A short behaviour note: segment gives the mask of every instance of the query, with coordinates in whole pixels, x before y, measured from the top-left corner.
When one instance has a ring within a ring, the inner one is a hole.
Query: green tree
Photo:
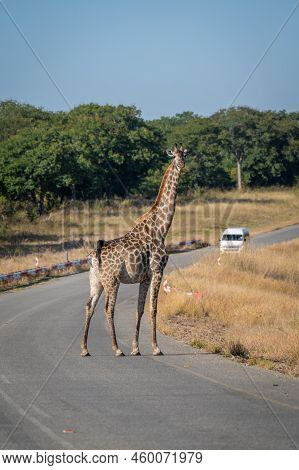
[[[294,183],[298,174],[299,138],[299,128],[298,123],[290,119],[285,112],[277,112],[269,111],[261,113],[256,121],[254,134],[252,138],[251,148],[249,149],[247,158],[244,164],[244,172],[246,172],[248,183],[252,186],[264,186],[278,184],[285,185],[289,185]]]
[[[34,129],[25,129],[21,131],[16,135],[11,137],[1,144],[0,149],[0,166],[1,184],[4,193],[9,199],[23,201],[30,201],[37,206],[40,213],[43,213],[45,206],[45,200],[51,200],[52,198],[61,194],[61,190],[69,187],[73,182],[75,178],[79,179],[80,176],[72,141],[68,135],[59,130],[40,126]]]
[[[44,122],[50,122],[56,119],[61,113],[52,113],[28,104],[23,104],[12,100],[0,101],[0,142],[3,141],[11,136],[16,134],[19,130],[26,128],[32,128],[38,124]]]
[[[144,122],[139,111],[134,107],[116,106],[100,106],[96,104],[79,106],[70,112],[70,126],[77,137],[76,141],[81,160],[89,170],[90,180],[89,191],[89,197],[101,197],[105,195],[110,196],[114,194],[121,196],[125,196],[137,187],[140,179],[146,175],[149,169],[159,165],[160,156],[162,152],[164,139],[161,133],[152,125]]]
[[[144,122],[136,108],[121,106],[116,107],[91,104],[77,107],[67,114],[44,125],[44,123],[18,130],[16,134],[5,139],[0,145],[0,187],[6,196],[15,200],[30,201],[38,206],[40,214],[44,211],[46,201],[48,208],[51,201],[77,197],[83,199],[115,195],[124,196],[133,192],[139,186],[139,180],[145,176],[151,167],[158,167],[162,148],[163,136],[155,127]]]
[[[214,115],[213,119],[218,123],[222,130],[221,137],[223,147],[228,155],[233,158],[236,164],[237,184],[238,189],[241,190],[243,185],[242,182],[242,166],[251,149],[255,133],[256,125],[258,118],[258,112],[247,107],[239,107],[237,108],[230,108],[226,110],[222,110]]]

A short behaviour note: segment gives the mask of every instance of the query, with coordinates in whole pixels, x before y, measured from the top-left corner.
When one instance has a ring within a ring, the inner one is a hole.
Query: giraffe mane
[[[173,167],[174,163],[174,161],[170,163],[170,164],[166,170],[161,183],[158,194],[154,203],[152,207],[144,214],[138,218],[136,219],[135,224],[141,222],[147,218],[155,209],[158,205],[162,197],[163,192],[167,179],[168,176]]]

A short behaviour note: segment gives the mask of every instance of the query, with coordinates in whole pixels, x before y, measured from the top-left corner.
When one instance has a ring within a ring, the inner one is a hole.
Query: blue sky
[[[11,15],[20,27],[71,105],[92,102],[115,104],[136,105],[147,120],[188,110],[203,115],[209,115],[221,108],[229,106],[234,96],[243,83],[295,4],[295,0],[91,0],[3,0]],[[258,108],[294,111],[299,109],[299,47],[299,6],[281,34],[236,101],[235,105],[246,105]],[[0,33],[1,53],[0,100],[11,99],[26,102],[52,110],[66,110],[66,104],[0,5]]]

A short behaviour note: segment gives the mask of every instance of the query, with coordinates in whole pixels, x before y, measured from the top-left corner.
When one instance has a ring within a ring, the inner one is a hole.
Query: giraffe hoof
[[[118,357],[125,356],[123,352],[119,349],[118,348],[115,352],[115,356]]]
[[[131,355],[132,356],[140,356],[141,355],[139,349],[135,349],[137,350],[132,350]]]
[[[159,348],[155,348],[157,349],[154,349],[153,354],[155,356],[159,356],[163,355],[163,353]]]
[[[81,352],[81,357],[85,357],[90,356],[90,354],[88,350],[87,349],[83,349]]]

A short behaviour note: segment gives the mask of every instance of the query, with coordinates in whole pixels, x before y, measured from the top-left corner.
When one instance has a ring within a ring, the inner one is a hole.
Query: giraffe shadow
[[[184,357],[210,355],[215,355],[214,353],[206,352],[200,352],[198,353],[163,353],[163,355],[157,356],[154,355],[150,353],[145,354],[141,354],[137,356],[133,356],[129,353],[125,353],[124,355],[119,358],[118,356],[117,359],[120,360],[123,358],[130,358],[134,360],[137,360],[143,357],[148,358],[153,358],[157,357],[160,359],[164,357],[166,358],[169,357],[186,356]],[[111,354],[92,354],[88,357],[94,357],[92,358],[99,357],[116,357],[113,353]]]

